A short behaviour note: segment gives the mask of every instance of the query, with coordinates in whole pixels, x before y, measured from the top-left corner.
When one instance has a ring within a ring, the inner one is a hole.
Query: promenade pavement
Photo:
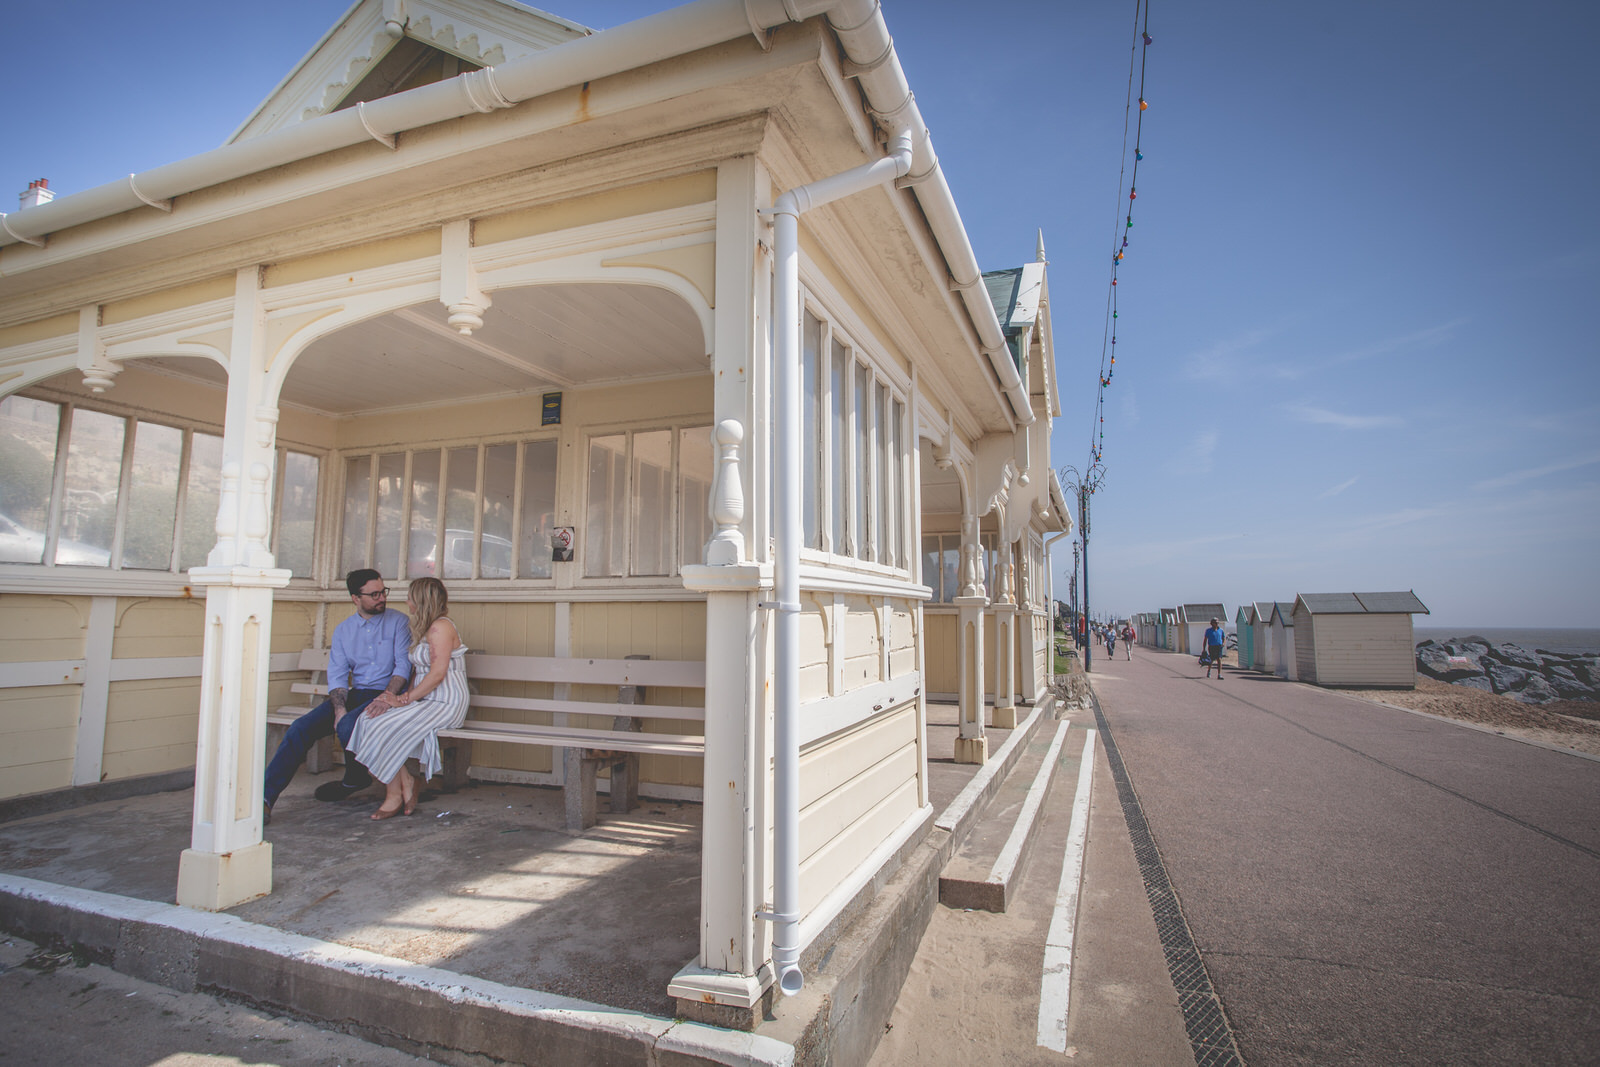
[[[1248,671],[1208,681],[1192,657],[1139,648],[1132,661],[1096,659],[1093,679],[1104,736],[1119,757],[1243,1060],[1255,1067],[1288,1064],[1596,1064],[1600,1053],[1600,762]]]

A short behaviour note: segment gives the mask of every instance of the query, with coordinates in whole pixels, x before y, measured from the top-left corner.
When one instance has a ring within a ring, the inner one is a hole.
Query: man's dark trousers
[[[319,740],[337,732],[340,743],[346,750],[344,784],[352,790],[366,787],[372,780],[368,771],[349,754],[348,745],[358,715],[383,689],[351,689],[347,697],[347,712],[335,725],[333,703],[326,700],[291,724],[265,772],[264,799],[268,806],[273,805],[304,761],[311,747]]]

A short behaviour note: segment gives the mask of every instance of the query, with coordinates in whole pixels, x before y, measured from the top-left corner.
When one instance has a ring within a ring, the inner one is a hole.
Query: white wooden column
[[[252,266],[237,273],[223,445],[222,482],[216,525],[217,541],[204,567],[191,569],[191,582],[207,588],[191,847],[180,855],[177,903],[207,910],[220,910],[265,895],[271,891],[271,848],[262,838],[264,754],[273,589],[287,585],[291,572],[277,569],[267,546],[277,411],[267,392],[267,364],[258,270]]]
[[[1016,631],[1017,607],[1015,592],[1014,544],[1001,540],[997,554],[996,595],[994,609],[996,620],[993,724],[998,728],[1014,729],[1019,719],[1015,702],[1017,639]]]
[[[961,590],[953,600],[958,609],[958,730],[953,757],[956,763],[983,764],[987,757],[987,737],[985,733],[984,690],[984,618],[988,603],[984,588],[978,518],[969,505],[962,523],[961,559]]]
[[[757,207],[770,199],[770,182],[753,157],[738,157],[719,164],[713,345],[711,353],[717,470],[710,506],[715,529],[701,566],[682,567],[684,585],[706,594],[706,671],[700,948],[697,960],[674,976],[669,988],[681,1016],[718,1025],[751,1028],[759,1021],[773,983],[770,926],[755,915],[770,908],[772,872],[772,640],[766,612],[758,603],[771,598],[769,396],[771,264]]]

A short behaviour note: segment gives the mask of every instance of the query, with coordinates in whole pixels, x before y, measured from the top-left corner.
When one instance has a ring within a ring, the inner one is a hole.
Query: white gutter
[[[872,110],[886,129],[910,128],[915,138],[912,169],[904,184],[911,186],[949,267],[952,287],[960,294],[985,355],[1011,405],[1016,423],[1031,424],[1034,416],[987,293],[968,237],[879,10],[878,0],[698,0],[692,3],[454,78],[327,114],[53,201],[0,216],[0,248],[23,242],[43,247],[51,233],[148,206],[169,212],[176,197],[373,139],[393,148],[398,133],[478,112],[487,112],[751,34],[763,38],[769,28],[825,14],[848,58],[847,73],[857,78]],[[29,269],[25,263],[4,273]]]
[[[799,553],[803,540],[801,488],[801,303],[799,279],[798,215],[806,210],[892,181],[907,174],[912,166],[914,138],[910,130],[901,128],[885,158],[791,190],[778,197],[771,211],[774,226],[775,416],[774,486],[775,675],[775,810],[773,912],[762,914],[773,922],[773,966],[783,993],[794,996],[804,985],[800,968],[798,667]]]

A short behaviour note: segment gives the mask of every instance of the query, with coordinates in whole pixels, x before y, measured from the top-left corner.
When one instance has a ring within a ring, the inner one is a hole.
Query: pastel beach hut
[[[1237,659],[1240,669],[1252,669],[1254,660],[1255,608],[1253,603],[1241,604],[1236,610],[1235,620]]]
[[[1273,673],[1275,664],[1273,642],[1273,630],[1271,618],[1275,603],[1269,602],[1256,602],[1253,606],[1253,653],[1251,665],[1254,670],[1264,673]]]
[[[1223,624],[1227,618],[1224,606],[1220,603],[1192,603],[1179,606],[1179,652],[1199,656],[1204,650],[1204,633],[1210,626],[1210,621],[1213,617]]]

